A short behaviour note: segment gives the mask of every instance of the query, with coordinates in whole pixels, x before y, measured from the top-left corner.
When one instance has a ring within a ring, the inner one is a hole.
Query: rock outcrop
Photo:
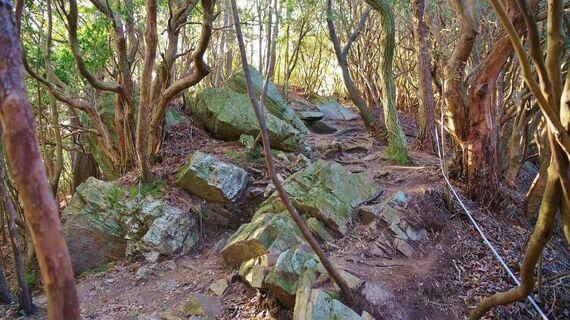
[[[289,106],[276,86],[270,80],[268,87],[265,105],[269,113],[282,120],[289,123],[301,133],[307,133],[307,128],[301,120]],[[229,78],[226,83],[226,87],[236,92],[243,94],[247,94],[247,88],[243,71],[240,71]],[[257,95],[260,96],[263,90],[264,80],[263,76],[254,68],[250,66],[249,69],[252,79],[252,83]]]
[[[332,100],[330,101],[315,105],[317,109],[324,114],[323,119],[328,120],[353,120],[358,118],[358,116],[343,106],[336,100]]]
[[[247,95],[235,92],[227,88],[207,88],[197,94],[195,103],[192,106],[192,114],[200,120],[211,134],[216,138],[228,141],[235,141],[239,140],[242,134],[257,136],[259,129],[255,115],[249,99]],[[286,151],[296,151],[302,148],[305,131],[301,131],[290,122],[277,116],[271,112],[267,112],[266,117],[267,127],[272,147]]]
[[[352,214],[353,210],[361,204],[377,196],[379,191],[375,185],[363,176],[352,174],[337,163],[320,160],[312,164],[308,164],[306,168],[290,176],[283,184],[293,204],[302,215],[315,218],[335,233],[345,234],[347,230],[347,223]],[[221,252],[226,261],[233,263],[239,263],[264,254],[284,251],[293,246],[303,242],[300,233],[275,191],[260,207],[256,212],[251,222],[241,226],[228,241],[227,245]]]
[[[189,213],[158,200],[148,197],[144,199],[135,199],[124,189],[110,182],[101,181],[92,177],[78,187],[69,204],[63,212],[62,218],[64,231],[75,272],[79,273],[122,258],[129,255],[152,251],[162,255],[169,256],[181,250],[188,249],[195,245],[197,241],[195,230],[196,223],[194,217]]]
[[[209,201],[218,203],[233,202],[243,193],[247,183],[247,172],[243,169],[234,165],[221,161],[212,155],[197,151],[192,156],[179,170],[177,177],[176,183],[185,190]]]
[[[241,264],[240,271],[241,277],[254,287],[269,290],[286,306],[293,307],[300,288],[309,287],[324,276],[328,277],[324,268],[306,243],[275,191],[257,210],[251,222],[241,226],[220,252],[225,260],[234,264]],[[296,208],[309,223],[314,233],[323,240],[328,240],[335,234],[345,234],[348,230],[347,224],[355,208],[377,196],[379,191],[375,185],[363,176],[352,174],[337,163],[320,160],[314,163],[310,163],[302,170],[295,173],[285,180],[283,184]],[[344,270],[340,273],[356,287],[362,282]],[[344,309],[339,306],[337,311],[344,315]],[[300,319],[322,319],[309,317]]]

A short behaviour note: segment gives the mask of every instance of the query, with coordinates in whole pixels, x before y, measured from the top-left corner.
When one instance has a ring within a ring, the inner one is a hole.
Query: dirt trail
[[[382,307],[380,313],[387,319],[461,319],[481,296],[513,286],[462,214],[447,211],[443,198],[444,186],[436,157],[420,152],[410,151],[411,165],[398,166],[382,158],[383,147],[365,131],[360,120],[335,122],[340,131],[334,134],[321,135],[311,133],[307,138],[314,152],[314,157],[337,161],[351,171],[363,173],[378,184],[383,193],[374,202],[382,202],[397,191],[404,191],[411,199],[402,214],[411,225],[428,231],[428,238],[411,244],[418,254],[409,258],[397,253],[390,255],[378,255],[374,245],[377,239],[388,232],[387,227],[381,225],[365,226],[355,217],[348,235],[325,245],[325,249],[337,265],[364,280],[375,282],[395,298],[389,304]],[[223,226],[213,221],[204,221],[202,232],[204,242],[201,248],[170,260],[156,263],[123,261],[107,270],[79,278],[78,283],[82,313],[85,319],[173,319],[172,315],[177,315],[191,292],[213,293],[207,288],[215,281],[226,279],[230,285],[223,295],[224,319],[290,319],[291,312],[284,309],[268,294],[257,292],[240,281],[235,268],[226,264],[216,252],[220,245],[219,240],[228,238],[238,225]],[[212,153],[225,160],[241,165],[248,170],[252,178],[249,188],[264,188],[269,181],[262,160],[239,157],[245,150],[241,145],[212,139],[195,124],[182,125],[167,134],[161,162],[154,167],[154,174],[166,180],[163,198],[177,206],[187,209],[199,207],[201,200],[178,189],[173,182],[175,170],[195,150]],[[487,230],[492,241],[500,246],[500,251],[511,266],[515,268],[530,228],[509,217],[517,215],[503,215],[478,210],[479,206],[471,204],[478,219]],[[546,277],[570,269],[569,251],[556,240],[547,249],[543,272]],[[559,318],[569,315],[570,297],[560,295],[564,288],[545,288],[546,299],[557,294],[557,302],[551,307]],[[491,316],[501,318],[531,318],[527,304],[520,303],[496,310]],[[247,206],[240,207],[243,222],[247,222],[261,199],[250,198]],[[413,120],[402,114],[405,131],[408,136],[414,136]],[[278,158],[278,167],[285,178],[290,172],[291,163]],[[137,280],[137,270],[144,266],[152,271],[147,280]],[[41,308],[45,308],[45,298],[37,296],[34,302]],[[125,184],[134,183],[135,175],[128,175],[121,180]],[[40,319],[46,315],[43,311],[33,318]]]

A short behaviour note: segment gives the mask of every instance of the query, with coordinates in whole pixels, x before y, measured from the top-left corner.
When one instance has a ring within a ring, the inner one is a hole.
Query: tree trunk
[[[0,195],[4,210],[6,214],[8,222],[7,224],[9,232],[10,239],[12,246],[15,264],[15,271],[20,291],[20,304],[23,310],[29,315],[34,313],[34,307],[31,294],[25,280],[25,267],[20,243],[18,238],[16,222],[18,216],[8,191],[7,178],[4,172],[5,162],[3,152],[0,152]],[[0,126],[0,132],[3,130]]]
[[[3,137],[8,157],[9,169],[20,194],[26,219],[31,229],[45,288],[48,304],[48,319],[80,319],[79,303],[70,259],[59,218],[57,206],[44,170],[36,138],[35,122],[24,86],[24,77],[22,65],[22,54],[19,37],[11,7],[7,2],[0,2],[0,120],[4,128]],[[21,1],[17,7],[20,13],[22,3]]]
[[[342,72],[342,76],[344,84],[348,92],[350,98],[358,109],[359,109],[361,117],[366,127],[370,129],[374,135],[378,134],[380,129],[378,123],[371,110],[366,104],[360,92],[355,85],[351,77],[348,66],[347,55],[353,42],[360,32],[364,25],[369,14],[369,11],[366,11],[361,18],[357,30],[354,31],[343,48],[341,48],[340,44],[333,21],[334,15],[332,8],[332,0],[327,0],[327,25],[330,37],[333,44],[335,54]]]
[[[399,122],[396,104],[396,93],[392,65],[395,47],[395,27],[394,14],[390,5],[386,0],[365,0],[370,6],[381,14],[383,31],[382,34],[383,59],[382,64],[382,80],[383,108],[388,141],[388,148],[386,153],[389,158],[399,163],[404,163],[408,162],[408,155],[406,138]]]
[[[137,156],[141,178],[143,182],[149,182],[152,178],[152,174],[149,163],[148,154],[149,118],[150,105],[152,100],[152,80],[158,41],[157,28],[157,11],[156,0],[147,0],[146,11],[146,26],[144,34],[145,45],[144,64],[141,79],[141,87],[139,111],[137,116],[136,139],[136,146]]]
[[[497,79],[503,67],[514,51],[508,35],[503,33],[490,50],[482,64],[469,92],[468,114],[469,122],[463,149],[466,154],[467,178],[469,194],[474,198],[478,198],[483,201],[493,202],[497,194],[500,177],[498,176],[499,170],[497,160],[497,132],[499,125],[496,120],[496,103],[494,96]],[[522,17],[513,0],[507,0],[509,17],[519,34],[525,30]]]
[[[425,150],[433,153],[435,149],[434,146],[435,140],[433,136],[435,131],[435,103],[432,85],[431,63],[428,40],[429,36],[426,23],[424,19],[425,4],[425,0],[415,0],[414,7],[414,16],[416,20],[416,26],[415,39],[417,47],[417,54],[418,64],[417,66],[420,91],[418,95],[419,99],[419,126],[418,141]]]
[[[6,280],[6,278],[3,265],[0,262],[0,303],[5,304],[9,304],[13,302],[14,300],[12,296],[10,288]]]

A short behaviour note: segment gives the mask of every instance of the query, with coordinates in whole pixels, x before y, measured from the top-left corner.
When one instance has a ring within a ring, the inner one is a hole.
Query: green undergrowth
[[[150,196],[154,198],[158,198],[161,196],[163,187],[166,185],[166,181],[161,178],[156,178],[152,182],[134,185],[129,188],[129,192],[132,197],[142,196],[143,197]]]
[[[226,152],[226,156],[238,162],[258,163],[262,163],[264,159],[264,156],[262,152],[258,149],[248,149],[250,150],[243,151],[229,150]]]

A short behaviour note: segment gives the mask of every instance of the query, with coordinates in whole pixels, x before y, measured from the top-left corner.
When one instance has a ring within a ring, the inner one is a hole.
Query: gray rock
[[[176,182],[180,186],[189,192],[209,201],[216,202],[230,202],[234,201],[241,195],[247,184],[247,172],[243,169],[236,166],[219,160],[212,155],[196,151],[193,155],[179,170]]]
[[[136,274],[136,280],[139,281],[147,281],[151,276],[155,274],[155,272],[151,269],[145,266],[144,266],[137,269]]]
[[[337,163],[318,160],[313,164],[309,164],[305,169],[295,173],[285,180],[283,184],[293,204],[300,213],[308,217],[313,217],[335,232],[342,234],[346,234],[348,220],[352,215],[352,210],[362,203],[377,196],[379,192],[378,188],[364,176],[352,174]],[[270,252],[281,252],[304,242],[297,227],[290,217],[288,212],[277,194],[273,193],[260,207],[256,212],[250,223],[242,225],[234,235],[228,240],[228,244],[221,252],[225,260],[232,263],[239,263]]]
[[[416,250],[404,240],[399,238],[395,238],[394,241],[393,246],[401,253],[407,257],[412,257],[416,255]]]
[[[316,106],[318,110],[324,114],[323,119],[328,120],[353,120],[358,118],[358,116],[349,110],[344,107],[337,101],[333,100],[325,103],[319,104]]]
[[[198,237],[195,231],[196,223],[195,219],[190,213],[161,202],[162,211],[162,215],[156,218],[148,228],[148,230],[142,238],[141,248],[145,251],[149,250],[158,252],[162,255],[166,256],[170,256],[181,251],[186,251],[194,246],[198,241]]]
[[[222,278],[216,281],[209,286],[209,288],[212,292],[218,296],[222,296],[225,291],[229,285],[227,280]]]
[[[324,114],[322,112],[308,111],[301,111],[303,112],[299,112],[299,116],[301,119],[302,120],[311,123],[309,122],[314,122],[320,120],[324,117]]]
[[[165,265],[166,269],[171,270],[173,270],[177,268],[177,264],[172,260],[168,260],[170,261],[167,261]]]
[[[206,295],[200,293],[194,292],[190,296],[184,307],[184,312],[186,316],[199,316],[214,320],[221,316],[222,310],[222,303],[220,298]]]
[[[175,126],[183,123],[187,123],[189,122],[189,118],[178,110],[177,108],[172,107],[168,107],[165,113],[165,124],[167,129],[170,129]]]
[[[362,290],[362,294],[368,302],[374,305],[379,306],[383,306],[387,304],[392,298],[393,300],[393,295],[387,291],[383,289],[378,285],[370,282],[365,282],[364,286]]]
[[[128,209],[129,205],[124,205],[128,198],[128,193],[122,189],[109,182],[102,181],[91,177],[79,186],[67,207],[63,210],[62,221],[64,233],[70,254],[74,270],[78,274],[96,267],[125,257],[126,246],[125,235],[121,221],[122,213]]]

